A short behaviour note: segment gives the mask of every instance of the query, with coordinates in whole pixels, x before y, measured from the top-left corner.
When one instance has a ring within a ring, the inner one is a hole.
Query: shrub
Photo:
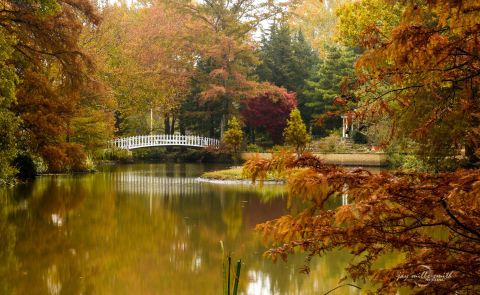
[[[66,171],[81,172],[88,171],[87,164],[87,155],[84,150],[82,145],[74,143],[63,144],[63,147],[67,156],[66,167]]]
[[[246,148],[246,152],[263,152],[263,148],[255,144],[248,144]]]
[[[13,163],[18,172],[17,173],[16,175],[18,179],[24,180],[36,178],[35,177],[37,173],[35,163],[31,155],[26,153],[22,153],[22,154],[17,155]]]
[[[42,149],[41,154],[43,158],[46,162],[48,167],[48,171],[53,173],[74,172],[80,172],[88,170],[86,165],[87,157],[82,145],[74,143],[62,143],[54,146],[52,145],[47,145]]]
[[[311,140],[310,136],[307,131],[304,123],[301,117],[300,111],[298,109],[294,109],[291,113],[287,123],[287,127],[285,128],[284,133],[285,142],[290,145],[294,147],[298,156],[303,153],[307,145]]]
[[[203,156],[201,160],[203,162],[214,162],[225,163],[229,163],[233,162],[233,158],[231,153],[229,149],[224,145],[223,144],[219,146],[210,146],[203,149]]]
[[[107,150],[105,154],[105,158],[108,160],[123,162],[131,161],[132,159],[132,153],[127,150],[123,149],[113,148],[108,150]]]
[[[359,144],[366,144],[368,143],[368,139],[366,135],[361,132],[357,130],[355,130],[352,135],[352,140],[353,138],[354,143]]]
[[[225,146],[232,151],[234,155],[236,155],[240,149],[240,147],[243,141],[243,132],[240,126],[240,124],[236,117],[234,117],[229,120],[228,124],[228,128],[225,132],[223,136],[222,140]]]
[[[54,173],[58,173],[65,172],[66,168],[67,156],[64,150],[60,146],[46,145],[41,151],[41,153],[43,158],[46,162],[48,167],[48,171]]]

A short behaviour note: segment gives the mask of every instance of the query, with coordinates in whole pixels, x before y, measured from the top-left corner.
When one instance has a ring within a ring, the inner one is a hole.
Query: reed
[[[241,268],[241,260],[237,260],[236,267],[232,293],[231,292],[231,278],[232,258],[230,253],[225,257],[225,251],[223,241],[220,241],[220,243],[222,254],[222,267],[223,289],[223,295],[237,295],[240,276]]]

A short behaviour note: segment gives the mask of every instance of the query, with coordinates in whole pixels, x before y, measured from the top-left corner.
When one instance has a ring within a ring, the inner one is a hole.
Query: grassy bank
[[[244,176],[242,171],[242,167],[232,167],[228,169],[207,172],[203,173],[201,177],[203,178],[215,180],[223,180],[228,181],[226,180],[241,181],[249,181],[250,179]],[[282,179],[276,178],[272,175],[269,174],[265,180],[268,181],[283,181]]]

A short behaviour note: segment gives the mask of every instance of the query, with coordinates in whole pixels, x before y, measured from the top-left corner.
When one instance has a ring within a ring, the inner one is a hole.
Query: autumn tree
[[[233,117],[229,120],[228,125],[228,129],[226,130],[222,139],[222,143],[230,150],[231,150],[235,158],[237,158],[241,146],[243,142],[243,132],[239,122],[237,118]]]
[[[287,126],[284,131],[283,135],[286,143],[294,147],[297,154],[299,156],[305,151],[306,145],[310,142],[311,138],[306,129],[306,127],[301,117],[300,111],[296,107],[290,114],[289,118],[287,122]]]
[[[480,46],[478,41],[480,32],[478,21],[480,14],[475,1],[461,1],[453,3],[449,1],[436,1],[419,4],[400,1],[391,9],[390,2],[384,1],[370,0],[351,3],[339,12],[345,16],[340,18],[339,29],[342,38],[347,42],[356,42],[364,47],[365,51],[357,62],[357,75],[359,86],[356,95],[362,99],[361,107],[357,112],[372,120],[387,117],[393,122],[389,138],[409,138],[417,144],[413,151],[437,170],[449,169],[457,165],[461,150],[465,150],[465,160],[471,165],[479,162],[475,151],[479,148],[478,137],[479,90],[480,74],[478,70],[480,63],[477,52]],[[379,15],[378,21],[371,16],[370,11]],[[395,17],[389,17],[395,11],[403,12]],[[358,23],[351,21],[358,18]]]
[[[190,79],[193,73],[193,68],[196,45],[193,41],[196,35],[203,35],[196,30],[200,27],[193,24],[189,16],[180,14],[175,8],[163,1],[155,1],[147,7],[135,8],[124,5],[120,6],[115,5],[105,7],[102,12],[104,20],[98,31],[94,34],[87,46],[102,63],[103,67],[99,69],[106,83],[113,89],[118,106],[118,121],[121,134],[132,134],[145,133],[154,131],[172,135],[178,123],[178,114],[183,101],[190,91]],[[152,110],[153,116],[149,116]]]
[[[7,63],[15,68],[15,73],[19,78],[15,94],[17,103],[11,106],[11,110],[21,119],[21,124],[17,139],[20,148],[30,153],[42,156],[47,162],[49,167],[58,166],[52,162],[64,160],[61,165],[63,170],[68,169],[68,155],[72,156],[73,150],[80,153],[75,153],[77,158],[83,158],[83,147],[71,142],[70,133],[70,122],[82,100],[84,92],[95,91],[97,82],[89,77],[93,72],[93,64],[91,60],[80,47],[79,42],[82,31],[85,26],[95,27],[100,22],[93,5],[87,1],[60,1],[30,1],[26,2],[10,1],[4,1],[0,16],[0,24],[5,33],[6,39],[11,40],[13,51]],[[59,157],[53,160],[54,155]]]
[[[354,1],[340,0],[325,0],[321,1],[313,0],[305,0],[301,1],[295,2],[289,8],[289,23],[293,30],[301,30],[309,42],[322,56],[325,52],[325,46],[334,42],[335,36],[335,28],[338,22],[338,17],[336,14],[338,8],[347,3],[353,2]]]
[[[240,101],[247,96],[254,95],[262,85],[257,83],[249,76],[258,60],[254,53],[254,42],[252,38],[252,34],[260,23],[282,10],[284,4],[278,5],[272,1],[237,0],[233,1],[208,0],[197,3],[189,3],[182,6],[183,10],[188,12],[193,18],[200,21],[205,29],[199,42],[204,45],[200,50],[200,55],[203,60],[205,73],[199,73],[201,92],[198,99],[204,102],[218,102],[220,114],[220,135],[222,136],[230,115],[237,113]]]
[[[351,280],[371,281],[376,294],[394,294],[404,290],[414,294],[474,294],[479,292],[478,258],[480,251],[480,212],[478,202],[480,183],[479,169],[458,169],[454,172],[440,172],[448,161],[457,160],[462,146],[471,165],[477,162],[475,149],[478,155],[479,71],[478,55],[480,27],[478,23],[480,11],[475,1],[434,1],[420,2],[398,1],[392,6],[390,1],[366,0],[348,3],[340,12],[340,32],[351,45],[361,45],[364,51],[356,64],[357,91],[355,96],[360,99],[357,117],[367,119],[388,117],[392,121],[390,137],[407,137],[417,143],[420,148],[417,152],[437,167],[436,173],[400,172],[389,171],[375,174],[363,169],[348,170],[325,164],[315,156],[305,155],[297,159],[291,155],[274,156],[272,160],[253,159],[244,166],[253,179],[264,176],[269,172],[282,173],[288,177],[290,204],[296,199],[303,203],[286,215],[256,227],[272,244],[272,248],[265,254],[273,259],[286,258],[296,250],[308,252],[307,263],[314,257],[335,249],[348,249],[353,256],[352,262],[345,266]],[[392,253],[403,258],[395,264],[379,267],[377,263]],[[325,205],[346,194],[350,204],[329,208]]]
[[[254,133],[256,128],[265,128],[275,144],[279,144],[282,140],[282,132],[285,128],[287,124],[287,120],[291,112],[297,105],[295,94],[280,88],[281,89],[272,88],[272,91],[263,93],[253,97],[249,97],[242,102],[243,106],[241,113],[248,127],[252,128],[251,133],[251,140],[254,144],[255,135]]]
[[[306,98],[305,94],[306,86],[306,81],[311,78],[319,61],[318,54],[310,45],[305,38],[302,31],[291,30],[286,20],[278,20],[271,25],[267,34],[263,35],[259,52],[260,63],[256,68],[256,72],[260,80],[270,82],[280,87],[284,87],[289,91],[296,93],[298,103],[298,107],[309,124],[310,124],[310,117],[305,117],[306,114],[310,114],[309,108],[306,104]]]
[[[480,175],[478,169],[436,174],[389,172],[375,174],[363,169],[346,169],[322,163],[319,159],[310,155],[305,155],[297,159],[290,154],[274,155],[273,160],[253,159],[245,164],[244,172],[254,179],[265,177],[267,172],[280,173],[288,178],[290,204],[297,204],[297,199],[303,203],[287,215],[258,225],[257,229],[273,246],[264,254],[275,260],[279,258],[285,259],[297,250],[308,254],[305,272],[309,271],[308,264],[313,257],[340,248],[349,250],[353,257],[349,264],[345,266],[350,278],[356,281],[366,280],[376,286],[374,290],[376,294],[394,294],[401,288],[407,288],[411,294],[434,294],[443,293],[472,294],[479,291],[478,283],[480,279],[476,260],[480,252],[479,233],[480,212],[477,197],[480,193]],[[399,263],[378,268],[378,263],[385,256],[394,253],[404,258]],[[334,203],[347,192],[349,204],[332,209],[326,206],[327,202]],[[441,280],[435,281],[419,275],[426,270],[427,265],[429,276],[451,274]]]
[[[19,122],[15,115],[11,110],[11,106],[15,101],[15,91],[17,83],[19,82],[13,66],[8,64],[8,60],[10,60],[14,51],[14,38],[9,38],[4,29],[0,27],[0,185],[10,182],[14,172],[11,163],[16,154],[16,141],[15,134]]]

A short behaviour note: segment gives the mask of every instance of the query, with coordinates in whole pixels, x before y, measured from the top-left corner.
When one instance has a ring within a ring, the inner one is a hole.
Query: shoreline
[[[317,157],[321,159],[325,164],[330,164],[348,167],[354,167],[358,166],[367,167],[388,167],[387,153],[325,153],[313,152],[312,154]],[[255,153],[245,152],[241,154],[242,160],[246,161],[258,155],[262,159],[272,159],[272,153],[265,152],[263,153]]]
[[[195,180],[202,183],[221,184],[231,184],[252,185],[256,185],[260,184],[262,185],[266,184],[269,185],[281,185],[286,183],[285,181],[279,180],[272,180],[256,181],[254,184],[251,180],[243,179],[220,179],[208,178],[200,176],[200,177],[196,178]]]

